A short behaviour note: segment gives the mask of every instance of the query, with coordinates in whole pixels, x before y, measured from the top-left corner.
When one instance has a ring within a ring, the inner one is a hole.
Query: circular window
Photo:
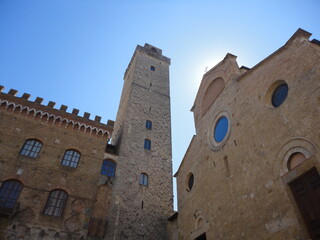
[[[221,116],[223,117],[220,117],[215,126],[214,131],[214,140],[218,143],[222,142],[226,136],[228,132],[228,127],[229,123],[228,122],[228,118],[225,116]]]
[[[191,173],[190,173],[187,178],[187,191],[190,191],[192,189],[194,182],[194,175]]]
[[[274,107],[278,107],[284,102],[287,97],[288,93],[288,85],[285,83],[283,83],[278,86],[277,86],[272,95],[272,104]]]
[[[216,151],[217,150],[221,149],[227,141],[230,135],[232,126],[231,121],[231,115],[227,110],[223,109],[218,112],[214,118],[213,123],[211,126],[210,130],[208,132],[209,142],[212,149]]]

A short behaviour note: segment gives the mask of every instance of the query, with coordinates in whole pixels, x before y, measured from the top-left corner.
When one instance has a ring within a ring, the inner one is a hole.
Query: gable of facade
[[[207,239],[282,239],[286,237],[293,239],[316,239],[318,229],[311,229],[309,216],[302,210],[301,199],[296,200],[296,196],[292,189],[292,182],[300,176],[314,168],[317,173],[319,166],[319,136],[314,129],[319,129],[319,84],[320,48],[316,41],[309,41],[310,34],[300,28],[284,46],[251,69],[237,67],[236,61],[229,65],[225,62],[232,62],[229,56],[207,73],[212,73],[211,81],[222,78],[227,80],[225,86],[217,85],[217,91],[211,89],[207,74],[203,78],[192,110],[195,117],[196,133],[194,151],[189,150],[187,156],[176,175],[178,188],[178,220],[179,238],[184,239],[203,239],[204,234]],[[191,191],[186,191],[185,184],[191,169],[194,175],[194,185]],[[212,105],[208,106],[208,92],[211,96]],[[320,197],[315,194],[315,200]],[[206,107],[206,113],[202,114]]]

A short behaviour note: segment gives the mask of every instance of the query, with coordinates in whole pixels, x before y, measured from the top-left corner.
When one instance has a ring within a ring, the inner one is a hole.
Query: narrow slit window
[[[141,173],[140,178],[140,184],[146,186],[148,186],[148,175],[145,173]]]
[[[152,128],[152,121],[148,120],[146,120],[146,129],[151,130]]]
[[[144,149],[149,150],[151,150],[151,141],[149,139],[145,139],[144,142]]]

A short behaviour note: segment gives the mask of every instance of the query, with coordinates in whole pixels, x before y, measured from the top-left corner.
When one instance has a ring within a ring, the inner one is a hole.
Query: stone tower
[[[116,176],[112,188],[112,197],[110,203],[110,211],[107,230],[107,239],[166,239],[166,222],[173,210],[172,175],[171,130],[169,79],[169,71],[170,59],[162,55],[162,50],[145,43],[144,47],[137,46],[124,76],[124,83],[122,94],[112,138],[112,145],[116,147],[117,163]]]

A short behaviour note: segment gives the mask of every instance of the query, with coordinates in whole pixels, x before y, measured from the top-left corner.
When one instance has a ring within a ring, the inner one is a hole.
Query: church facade
[[[175,239],[253,240],[257,239],[280,240],[286,239],[295,240],[320,239],[320,133],[320,45],[318,40],[309,40],[311,34],[300,28],[282,47],[252,68],[239,67],[236,61],[236,56],[229,54],[219,63],[204,75],[192,108],[196,130],[196,134],[192,139],[181,164],[175,175],[177,181],[178,197],[178,212],[169,219],[176,232]]]
[[[173,211],[172,173],[171,132],[169,77],[170,59],[162,55],[162,50],[145,43],[145,46],[137,46],[124,77],[124,85],[116,121],[109,120],[106,124],[100,122],[101,117],[97,116],[91,121],[89,112],[79,117],[77,108],[67,113],[67,106],[61,105],[60,109],[54,108],[55,103],[51,101],[46,105],[42,105],[43,99],[38,97],[32,102],[29,94],[17,95],[17,91],[13,89],[6,93],[0,90],[0,239],[14,240],[19,239],[73,239],[101,240],[106,239],[168,239],[167,228],[167,220]]]

